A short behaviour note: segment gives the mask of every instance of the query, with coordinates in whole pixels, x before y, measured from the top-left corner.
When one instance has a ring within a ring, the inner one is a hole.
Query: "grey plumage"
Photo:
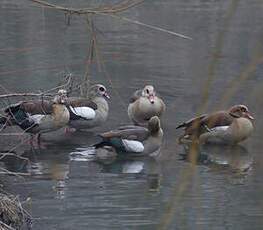
[[[100,142],[94,145],[97,149],[98,148],[106,146],[110,146],[114,147],[119,154],[127,154],[131,155],[133,153],[137,154],[135,156],[142,155],[150,155],[156,152],[158,152],[161,146],[163,137],[163,132],[161,128],[159,117],[155,116],[150,119],[148,124],[148,128],[137,126],[131,126],[133,125],[126,126],[122,126],[115,130],[112,130],[108,132],[100,134],[100,136],[102,139]],[[134,149],[134,152],[131,150]]]
[[[150,85],[146,85],[143,90],[139,90],[135,91],[135,92],[130,99],[130,102],[128,108],[128,115],[131,120],[134,124],[147,127],[147,124],[151,117],[156,116],[161,117],[161,116],[165,110],[165,105],[163,101],[157,94],[155,91],[154,87]]]

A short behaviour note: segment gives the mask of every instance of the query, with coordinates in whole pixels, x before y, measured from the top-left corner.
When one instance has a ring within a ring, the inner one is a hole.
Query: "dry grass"
[[[31,229],[31,217],[29,213],[23,208],[21,203],[17,197],[11,195],[7,195],[2,193],[0,193],[0,229],[22,229],[22,227],[26,227],[26,229]]]

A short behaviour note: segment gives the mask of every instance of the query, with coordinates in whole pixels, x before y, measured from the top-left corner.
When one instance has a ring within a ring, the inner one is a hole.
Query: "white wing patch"
[[[88,120],[93,119],[94,119],[96,114],[94,110],[92,108],[88,107],[74,107],[74,109],[71,105],[70,107],[71,111],[76,115]]]
[[[122,140],[126,150],[129,152],[131,152],[140,153],[144,151],[144,147],[142,143],[138,141],[132,140],[122,139],[124,140]]]
[[[34,123],[39,124],[40,124],[41,120],[45,115],[41,114],[36,114],[34,115],[29,115],[29,117]]]
[[[212,128],[211,131],[225,131],[230,127],[228,126],[219,126]]]

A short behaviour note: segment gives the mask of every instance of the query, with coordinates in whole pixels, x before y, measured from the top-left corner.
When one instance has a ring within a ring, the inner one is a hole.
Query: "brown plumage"
[[[34,100],[30,101],[25,101],[20,103],[20,108],[26,111],[31,114],[50,114],[52,111],[52,106],[53,102],[52,101],[42,100]]]
[[[0,122],[5,125],[16,125],[18,126],[27,132],[32,133],[38,133],[49,132],[60,128],[68,124],[70,115],[68,110],[64,104],[67,97],[65,90],[59,90],[58,95],[56,95],[53,101],[38,100],[32,101],[24,101],[14,104],[10,105],[9,107],[5,109],[5,121],[2,119]]]
[[[235,105],[233,106],[227,110],[219,111],[209,114],[205,114],[195,118],[193,118],[177,126],[176,129],[183,128],[184,128],[184,134],[180,137],[190,139],[197,138],[202,134],[207,132],[211,129],[217,127],[223,126],[227,126],[231,125],[234,119],[242,117],[253,118],[250,114],[250,113],[247,107],[243,105]]]

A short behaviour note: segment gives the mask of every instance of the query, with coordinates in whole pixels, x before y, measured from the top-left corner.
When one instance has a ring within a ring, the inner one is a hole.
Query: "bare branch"
[[[19,159],[24,160],[30,162],[28,158],[20,156],[14,153],[8,152],[2,152],[4,153],[0,152],[0,160],[1,160],[6,157],[9,156],[13,156]]]
[[[112,14],[102,14],[105,15],[122,20],[135,24],[149,28],[155,30],[163,32],[176,36],[186,39],[193,40],[191,37],[178,33],[165,29],[155,26],[147,24],[144,23],[139,21],[130,19],[125,17]]]
[[[70,8],[57,5],[49,3],[49,2],[41,0],[29,0],[29,1],[37,3],[43,7],[57,9],[55,10],[60,10],[70,14],[87,14],[110,13],[117,13],[123,11],[124,11],[141,3],[145,1],[146,0],[137,0],[127,1],[123,1],[115,6],[108,7],[108,6],[96,8]]]
[[[155,30],[163,32],[182,38],[192,40],[192,38],[188,36],[178,33],[165,29],[155,26],[147,24],[144,23],[139,21],[130,19],[122,16],[114,15],[117,13],[124,11],[141,3],[145,1],[145,0],[124,1],[123,1],[115,6],[115,5],[111,7],[103,7],[91,9],[86,8],[80,9],[72,8],[68,8],[53,4],[47,2],[42,0],[28,0],[39,4],[42,6],[59,10],[66,12],[68,14],[94,14],[108,16],[129,22],[135,24],[149,28]]]
[[[4,94],[0,95],[0,99],[3,98],[13,97],[26,96],[32,96],[43,97],[41,96],[46,97],[51,97],[54,95],[48,94],[49,95],[45,95],[42,93],[12,93],[10,94]]]
[[[3,222],[1,220],[0,222],[0,226],[4,227],[4,229],[11,230],[16,230]],[[2,228],[1,227],[1,229],[2,229]]]
[[[13,172],[1,167],[0,168],[0,176],[2,174],[7,175],[22,176],[29,176],[32,174],[28,173],[23,173]]]
[[[59,89],[68,87],[72,82],[72,78],[71,74],[67,76],[66,77],[67,82],[63,84],[48,90],[44,91],[45,92],[35,93],[16,93],[4,94],[0,95],[0,99],[2,98],[19,97],[23,96],[24,97],[29,96],[34,97],[38,97],[47,98],[54,97],[55,94],[50,94],[48,93]]]

